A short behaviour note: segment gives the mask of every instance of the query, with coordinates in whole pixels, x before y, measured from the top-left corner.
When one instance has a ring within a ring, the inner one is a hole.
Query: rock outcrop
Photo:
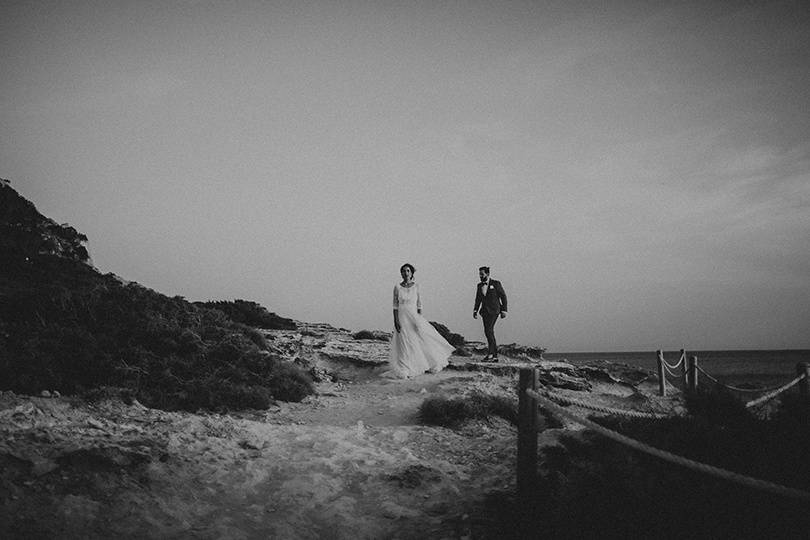
[[[498,346],[499,353],[511,357],[526,357],[532,359],[543,359],[543,355],[547,349],[540,347],[522,345],[515,343],[510,344],[502,345]]]
[[[337,381],[358,376],[358,371],[364,373],[363,377],[375,377],[387,364],[390,347],[389,341],[379,339],[387,334],[379,330],[365,330],[361,332],[353,332],[324,323],[299,323],[297,331],[265,330],[264,334],[272,351],[291,360],[309,372],[316,381]],[[501,376],[515,376],[520,369],[529,367],[538,369],[540,383],[555,388],[589,392],[597,382],[624,385],[631,389],[649,378],[650,373],[631,366],[604,363],[598,366],[577,366],[565,361],[551,361],[542,359],[543,348],[510,344],[503,348],[515,356],[501,356],[499,363],[482,362],[482,354],[476,352],[465,355],[453,354],[447,369],[453,371],[479,371]]]
[[[392,333],[379,330],[361,330],[353,334],[353,338],[357,340],[374,340],[387,342],[392,338]]]

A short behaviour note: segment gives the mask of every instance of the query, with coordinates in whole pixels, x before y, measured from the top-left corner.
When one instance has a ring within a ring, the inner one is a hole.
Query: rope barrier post
[[[683,388],[688,388],[689,377],[688,372],[687,365],[688,363],[686,359],[686,353],[685,349],[681,349],[680,354],[680,361],[684,362],[682,363],[683,373]]]
[[[688,357],[684,359],[684,391],[692,391],[691,381],[693,370],[692,361],[692,357]]]
[[[696,392],[698,385],[698,360],[697,356],[690,356],[688,364],[688,387],[691,392]]]
[[[657,350],[657,365],[659,384],[659,392],[661,396],[666,396],[666,383],[663,350]]]
[[[526,390],[531,390],[535,393],[538,388],[538,370],[534,368],[521,368],[519,374],[518,438],[517,461],[517,486],[519,501],[527,502],[535,481],[537,472],[538,422],[538,399],[527,394]]]
[[[797,377],[804,376],[804,377],[799,383],[799,392],[802,397],[807,398],[810,396],[810,363],[804,362],[799,362],[796,367],[796,371]]]

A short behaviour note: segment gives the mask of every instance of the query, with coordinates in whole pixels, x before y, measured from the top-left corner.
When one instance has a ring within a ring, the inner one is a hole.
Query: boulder
[[[351,335],[356,340],[374,340],[388,342],[392,338],[392,333],[379,330],[361,330]]]
[[[498,348],[499,354],[516,357],[524,356],[535,359],[543,359],[543,354],[546,350],[546,348],[540,347],[520,345],[516,343],[511,343],[513,344],[501,345]]]

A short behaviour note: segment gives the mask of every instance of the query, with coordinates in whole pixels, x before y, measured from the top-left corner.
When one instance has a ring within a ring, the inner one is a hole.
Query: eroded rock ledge
[[[390,334],[380,330],[366,330],[355,332],[323,323],[299,323],[295,331],[264,331],[274,351],[287,357],[306,368],[319,380],[339,380],[341,372],[350,367],[374,370],[384,368],[388,362]],[[543,358],[544,348],[520,345],[515,343],[499,347],[501,355],[498,363],[482,362],[486,347],[480,342],[466,342],[463,353],[459,352],[450,357],[449,370],[488,372],[497,375],[515,375],[521,368],[534,367],[540,371],[540,380],[544,385],[578,391],[591,391],[593,382],[606,382],[634,387],[651,377],[651,373],[631,366],[606,363],[596,366],[576,366],[566,361],[550,361]]]

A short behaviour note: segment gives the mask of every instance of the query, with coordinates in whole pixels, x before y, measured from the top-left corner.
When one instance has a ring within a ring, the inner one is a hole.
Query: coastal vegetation
[[[256,303],[244,301],[190,303],[180,296],[170,297],[111,274],[101,274],[89,264],[89,255],[82,244],[88,239],[67,225],[58,225],[41,214],[5,182],[0,185],[2,243],[0,249],[0,379],[5,390],[33,394],[46,390],[69,394],[79,394],[106,389],[134,398],[151,407],[172,410],[267,408],[274,400],[297,401],[314,392],[311,378],[301,369],[271,353],[259,328],[294,328],[293,321],[274,315]]]
[[[196,306],[208,309],[217,309],[223,312],[232,320],[242,324],[257,328],[268,329],[291,330],[295,330],[296,326],[295,321],[270,312],[263,306],[255,302],[239,299],[232,301],[219,301],[193,302]]]
[[[517,424],[517,399],[500,395],[496,395],[474,390],[465,396],[456,396],[450,397],[442,395],[432,396],[424,400],[419,408],[419,418],[422,423],[448,427],[457,427],[465,422],[473,420],[488,420],[493,417],[500,417],[515,425]]]

